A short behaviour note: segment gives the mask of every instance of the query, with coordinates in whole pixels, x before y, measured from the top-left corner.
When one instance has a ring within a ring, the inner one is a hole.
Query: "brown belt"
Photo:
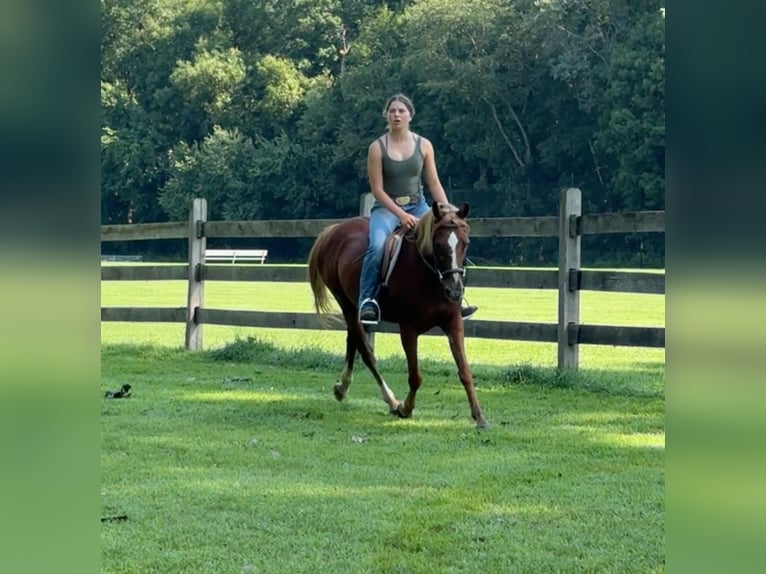
[[[402,196],[398,197],[395,197],[394,200],[399,206],[404,206],[418,201],[418,197]]]

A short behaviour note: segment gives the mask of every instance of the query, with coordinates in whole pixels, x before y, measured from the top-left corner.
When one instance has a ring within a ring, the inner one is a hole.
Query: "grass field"
[[[371,377],[360,364],[346,402],[336,403],[331,389],[342,367],[343,333],[205,326],[205,353],[184,352],[182,325],[103,323],[102,328],[102,391],[132,384],[132,398],[102,402],[102,515],[127,515],[127,520],[102,524],[102,572],[432,573],[437,572],[664,572],[664,350],[589,346],[581,348],[581,371],[572,375],[555,371],[555,345],[468,339],[467,349],[477,383],[477,394],[492,428],[484,432],[475,431],[444,337],[422,337],[423,384],[412,420],[391,419]],[[207,307],[311,312],[311,296],[305,284],[206,283]],[[467,296],[485,319],[556,322],[556,292],[468,288]],[[582,322],[664,326],[664,296],[582,293]],[[183,282],[103,282],[102,306],[184,306],[185,290]],[[406,374],[397,335],[378,335],[375,341],[383,373],[399,399],[406,389]]]
[[[205,305],[210,308],[302,312],[313,312],[310,288],[305,283],[233,282],[205,282]],[[512,290],[468,287],[467,295],[468,302],[481,306],[477,318],[493,320],[557,322],[557,292],[552,290]],[[665,324],[664,295],[652,295],[591,292],[581,292],[581,319],[583,323],[616,325],[661,326]],[[333,353],[342,353],[346,336],[340,331],[315,331],[308,333],[289,330],[233,327],[204,326],[205,349],[224,345],[237,337],[256,336],[283,348],[314,346]],[[102,282],[102,306],[184,306],[186,299],[185,283],[181,281],[123,282]],[[468,339],[466,344],[469,360],[474,364],[532,364],[540,366],[552,366],[556,364],[555,344]],[[102,343],[148,343],[166,346],[181,346],[184,340],[184,326],[176,324],[146,324],[102,323]],[[580,352],[582,367],[599,369],[605,364],[612,368],[631,368],[636,365],[664,363],[664,350],[583,345]],[[420,355],[449,361],[450,354],[444,337],[422,337]],[[404,357],[396,334],[377,334],[376,351],[379,357]]]

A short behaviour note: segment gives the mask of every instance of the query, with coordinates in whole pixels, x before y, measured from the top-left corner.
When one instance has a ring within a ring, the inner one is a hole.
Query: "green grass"
[[[310,288],[306,283],[244,282],[212,282],[206,282],[204,305],[211,308],[301,312],[313,312]],[[555,323],[557,316],[557,292],[552,290],[523,290],[476,288],[468,287],[466,296],[470,303],[481,307],[476,319],[544,322]],[[589,292],[581,293],[581,319],[583,323],[616,325],[663,326],[665,322],[664,296],[654,295]],[[284,348],[301,347],[308,344],[329,352],[340,353],[344,347],[345,335],[339,331],[315,331],[308,333],[292,330],[250,328],[206,325],[204,329],[204,346],[209,349],[227,344],[237,337],[255,336]],[[185,306],[186,288],[184,281],[123,282],[102,282],[102,306]],[[556,345],[546,343],[468,339],[465,343],[469,360],[475,364],[531,364],[543,366],[556,365]],[[174,324],[102,323],[101,329],[102,341],[106,343],[148,343],[166,346],[180,346],[184,340],[184,325]],[[639,364],[653,365],[664,362],[664,350],[636,348],[582,345],[580,350],[581,364],[584,368],[599,368],[606,363],[612,368],[634,368]],[[421,337],[421,356],[449,360],[450,354],[445,337]],[[376,334],[376,351],[379,357],[403,357],[397,334]]]
[[[445,363],[427,360],[423,367],[425,382],[412,420],[390,418],[370,376],[361,369],[344,404],[331,398],[333,356],[311,348],[297,354],[255,339],[234,341],[230,346],[199,354],[155,346],[107,345],[102,350],[102,390],[133,384],[131,399],[103,401],[102,503],[104,515],[128,514],[127,522],[105,523],[102,528],[102,572],[325,572],[659,572],[663,570],[664,403],[661,392],[649,385],[596,386],[587,374],[557,375],[553,369],[526,366],[494,370],[476,391],[493,428],[482,433],[474,430],[463,391]],[[402,366],[387,364],[387,378],[400,398],[407,384]]]
[[[347,401],[338,404],[331,391],[342,367],[343,333],[337,332],[252,329],[205,326],[205,352],[183,351],[183,325],[104,323],[102,327],[102,391],[132,384],[132,398],[102,401],[102,515],[127,514],[128,521],[102,524],[102,572],[434,573],[471,572],[664,572],[664,350],[583,346],[579,373],[559,373],[555,368],[555,345],[468,339],[467,350],[477,384],[477,394],[492,429],[476,431],[444,337],[422,337],[420,352],[424,382],[412,420],[398,420],[389,416],[372,378],[359,362]],[[207,283],[206,304],[212,307],[311,312],[309,287],[301,284]],[[469,289],[468,298],[486,319],[556,321],[555,292]],[[583,322],[664,325],[664,297],[583,293]],[[184,305],[184,283],[102,283],[102,306]],[[376,335],[376,346],[384,376],[400,400],[406,391],[406,373],[397,335]]]

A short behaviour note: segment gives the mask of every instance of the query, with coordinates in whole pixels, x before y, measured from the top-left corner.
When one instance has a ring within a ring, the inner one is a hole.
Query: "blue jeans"
[[[361,308],[361,303],[367,298],[376,299],[380,281],[380,268],[382,263],[384,246],[387,238],[400,224],[398,217],[383,206],[376,202],[372,205],[369,227],[369,245],[363,260],[360,282],[360,291],[357,308]],[[418,218],[427,213],[430,208],[421,195],[420,201],[403,206],[404,211]]]

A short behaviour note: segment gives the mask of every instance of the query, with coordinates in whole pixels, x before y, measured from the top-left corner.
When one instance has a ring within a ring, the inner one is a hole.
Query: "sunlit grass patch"
[[[628,447],[652,448],[665,449],[665,437],[664,433],[625,433],[621,434],[615,433],[606,433],[598,438],[603,442],[617,446]]]

